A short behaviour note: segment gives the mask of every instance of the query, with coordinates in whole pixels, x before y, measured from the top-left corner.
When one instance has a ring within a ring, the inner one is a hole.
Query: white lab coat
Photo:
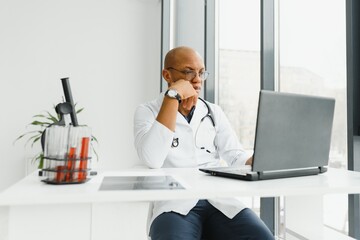
[[[201,119],[208,114],[208,110],[205,104],[200,100],[198,100],[196,106],[190,125],[186,120],[178,111],[177,115],[175,133],[155,120],[159,112],[165,93],[161,93],[158,98],[148,103],[142,104],[136,110],[134,120],[135,146],[139,157],[149,168],[177,168],[200,167],[207,167],[220,166],[220,159],[225,160],[229,166],[237,166],[244,165],[246,160],[250,157],[244,150],[235,133],[232,129],[227,118],[219,106],[211,103],[207,102],[212,111],[212,113],[215,123],[215,129],[208,117],[200,124]],[[151,226],[152,221],[163,212],[168,212],[172,211],[180,214],[185,215],[195,206],[198,199],[183,201],[166,201],[154,202],[152,212],[150,212],[148,226]],[[246,206],[236,199],[207,199],[211,204],[218,209],[228,217],[232,218]],[[172,147],[173,138],[178,138],[178,147]]]

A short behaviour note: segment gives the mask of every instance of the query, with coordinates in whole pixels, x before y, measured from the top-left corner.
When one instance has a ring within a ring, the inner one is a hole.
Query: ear
[[[165,69],[162,70],[162,75],[165,80],[168,84],[172,83],[171,75],[169,71]]]

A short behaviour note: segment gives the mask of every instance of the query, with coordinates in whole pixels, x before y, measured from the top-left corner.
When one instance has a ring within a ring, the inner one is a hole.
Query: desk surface
[[[43,204],[78,203],[132,202],[141,201],[175,200],[188,199],[203,199],[227,197],[234,197],[255,196],[266,197],[285,196],[308,195],[319,195],[337,193],[360,193],[360,173],[350,171],[334,169],[329,169],[326,173],[314,176],[300,177],[281,179],[250,182],[233,179],[211,176],[195,169],[128,169],[114,172],[104,172],[93,178],[88,182],[84,184],[66,185],[50,185],[43,183],[35,173],[23,179],[4,191],[0,195],[0,206]],[[171,175],[187,189],[183,190],[133,190],[111,191],[98,191],[104,176],[164,176]]]

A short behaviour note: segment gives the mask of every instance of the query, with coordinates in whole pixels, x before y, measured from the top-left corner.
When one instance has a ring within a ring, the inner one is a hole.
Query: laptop
[[[220,176],[252,181],[302,176],[313,175],[319,174],[327,171],[329,156],[331,137],[335,103],[335,99],[298,94],[277,92],[261,90],[259,95],[259,99],[256,128],[253,160],[252,166],[247,169],[230,167],[212,168],[200,168],[199,170],[215,176]]]

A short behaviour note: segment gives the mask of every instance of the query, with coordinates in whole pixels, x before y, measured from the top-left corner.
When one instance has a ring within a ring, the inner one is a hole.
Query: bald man
[[[228,166],[240,166],[251,163],[252,159],[244,150],[224,113],[219,106],[199,98],[199,94],[203,85],[209,74],[205,69],[204,63],[200,55],[190,47],[179,47],[171,50],[166,55],[162,74],[168,85],[168,89],[159,95],[157,99],[139,106],[136,110],[134,118],[134,124],[135,146],[139,157],[149,168],[192,168],[221,166],[224,160]],[[271,232],[256,214],[237,199],[196,199],[183,201],[161,201],[152,203],[152,213],[149,217],[149,234],[152,240],[193,239],[258,239],[265,240],[274,238]]]

